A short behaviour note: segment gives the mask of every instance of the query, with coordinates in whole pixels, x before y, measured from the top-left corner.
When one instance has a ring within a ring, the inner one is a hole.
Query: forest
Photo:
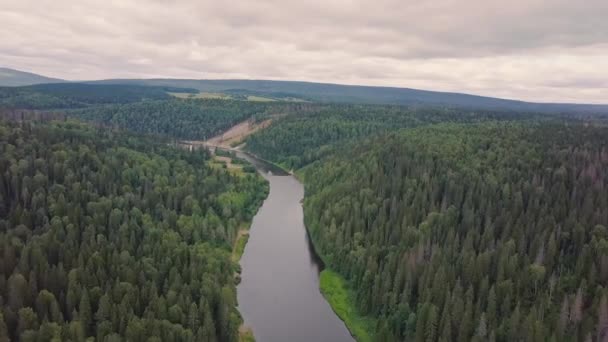
[[[204,150],[186,151],[169,146],[166,141],[72,122],[37,123],[27,122],[0,122],[0,341],[86,341],[237,341],[241,318],[236,308],[234,273],[240,268],[230,257],[240,227],[250,221],[268,192],[267,182],[254,173],[232,174],[222,169],[209,166],[210,155]]]
[[[0,340],[30,341],[238,341],[242,319],[236,308],[235,274],[240,270],[232,248],[243,252],[244,241],[236,241],[240,229],[250,221],[270,189],[249,164],[236,173],[217,165],[206,150],[188,151],[171,146],[175,140],[205,140],[240,122],[272,119],[272,125],[246,138],[246,150],[294,172],[305,185],[304,220],[316,250],[328,269],[321,274],[321,289],[331,304],[357,319],[345,319],[350,329],[378,341],[608,341],[608,191],[608,129],[604,118],[585,116],[414,105],[409,106],[296,102],[259,102],[213,99],[179,99],[168,96],[166,87],[60,84],[0,89],[0,114],[16,122],[0,122]]]
[[[608,327],[608,176],[604,171],[608,166],[608,130],[605,126],[553,123],[490,122],[467,125],[449,123],[416,128],[369,138],[344,147],[299,171],[306,188],[304,207],[306,224],[317,249],[330,268],[346,280],[353,293],[352,303],[360,314],[378,319],[373,332],[377,341],[605,341]]]
[[[564,120],[569,119],[564,116],[522,112],[475,110],[468,110],[440,107],[360,105],[352,104],[335,104],[321,106],[308,111],[299,111],[294,115],[289,115],[277,121],[267,129],[249,137],[247,141],[248,150],[266,159],[273,160],[287,169],[298,169],[332,153],[337,146],[353,142],[372,135],[380,135],[402,129],[445,122],[471,123],[492,120],[496,121],[547,120]]]
[[[5,112],[26,110],[43,117],[47,113],[61,114],[67,117],[90,122],[110,128],[119,128],[138,133],[144,133],[184,140],[206,140],[245,120],[260,120],[270,117],[318,111],[323,107],[319,104],[285,101],[261,102],[247,101],[247,94],[236,91],[230,92],[240,100],[200,99],[181,99],[171,96],[169,92],[186,93],[197,93],[195,89],[164,86],[147,86],[123,84],[73,83],[55,83],[18,87],[0,87],[0,115]]]
[[[82,108],[104,104],[122,104],[150,100],[172,99],[168,91],[188,93],[196,91],[191,89],[164,87],[150,87],[134,85],[117,85],[70,83],[54,83],[52,84],[42,84],[19,87],[0,87],[0,107],[9,108],[48,110]]]
[[[113,104],[69,111],[68,116],[82,120],[97,122],[112,127],[120,127],[132,131],[142,133],[148,133],[190,140],[205,140],[226,130],[237,123],[248,119],[265,111],[265,106],[252,103],[237,101],[209,100],[187,100],[176,99],[165,101],[149,101],[126,104]]]

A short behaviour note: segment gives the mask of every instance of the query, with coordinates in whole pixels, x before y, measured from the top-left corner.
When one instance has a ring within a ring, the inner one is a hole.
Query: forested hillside
[[[431,107],[301,103],[169,98],[164,88],[102,85],[80,86],[67,84],[0,89],[0,105],[7,118],[74,118],[96,123],[95,127],[69,121],[62,123],[0,123],[0,339],[31,341],[81,341],[89,337],[102,341],[237,341],[241,319],[236,309],[234,273],[239,268],[230,255],[241,225],[251,219],[269,189],[256,173],[227,172],[204,151],[188,152],[169,147],[163,137],[187,140],[205,140],[244,120],[273,120],[271,125],[246,138],[249,151],[295,171],[305,184],[304,219],[316,248],[328,267],[321,279],[321,287],[336,311],[355,316],[345,320],[352,331],[365,332],[361,341],[587,341],[608,339],[608,174],[608,128],[600,120],[580,122],[566,115]],[[125,131],[155,134],[155,138],[129,134]]]
[[[553,103],[537,103],[459,93],[443,92],[406,88],[364,86],[292,81],[257,80],[205,80],[183,79],[110,79],[90,82],[94,84],[121,84],[194,88],[204,92],[233,93],[237,92],[255,94],[272,97],[284,95],[290,97],[325,103],[397,105],[439,106],[464,109],[471,108],[478,108],[486,110],[494,110],[528,112],[583,114],[608,114],[608,105]]]
[[[123,128],[135,132],[156,134],[180,139],[197,140],[204,140],[222,132],[242,121],[249,119],[259,119],[290,114],[308,113],[320,110],[320,105],[302,102],[282,102],[278,101],[266,102],[247,101],[247,96],[240,94],[240,100],[201,99],[180,99],[169,95],[170,91],[182,94],[197,93],[194,89],[163,86],[150,86],[119,84],[57,83],[17,87],[0,87],[0,111],[7,112],[23,110],[35,111],[43,116],[45,112],[62,113],[69,117],[99,123],[106,126]]]
[[[305,221],[317,248],[329,266],[346,279],[352,291],[351,302],[360,314],[378,318],[378,325],[373,328],[377,341],[604,341],[608,330],[608,177],[604,171],[608,166],[608,128],[553,124],[488,123],[469,125],[444,124],[407,130],[349,145],[301,171],[306,186]]]
[[[318,110],[316,105],[301,103],[267,103],[232,100],[206,99],[175,99],[162,101],[146,101],[128,104],[97,106],[67,112],[68,116],[83,120],[101,123],[105,125],[120,127],[137,132],[157,134],[179,139],[194,140],[204,140],[221,133],[238,123],[248,119],[256,120],[279,115],[306,113],[312,111]]]
[[[105,125],[121,127],[135,132],[150,133],[188,140],[205,140],[223,132],[238,123],[248,119],[253,120],[291,113],[296,113],[314,110],[314,106],[308,104],[272,103],[267,103],[227,100],[176,99],[165,101],[147,101],[121,105],[109,105],[69,111],[68,115],[78,119],[101,123]]]
[[[191,89],[160,87],[152,87],[128,85],[97,85],[74,83],[58,83],[56,84],[44,84],[21,87],[0,87],[0,107],[11,108],[44,110],[55,109],[62,109],[83,108],[95,105],[108,104],[122,104],[150,100],[172,99],[168,91],[191,92]]]
[[[241,319],[235,307],[236,301],[233,275],[237,267],[230,257],[240,224],[251,219],[267,192],[267,183],[255,174],[235,175],[208,165],[209,155],[204,151],[188,152],[169,147],[165,143],[68,122],[62,124],[0,123],[0,341],[83,341],[89,337],[99,341],[236,341]]]
[[[218,134],[236,124],[257,114],[264,113],[266,105],[239,101],[207,100],[182,100],[176,99],[168,101],[149,101],[123,105],[110,105],[88,108],[69,112],[68,115],[82,120],[100,122],[106,125],[116,126],[137,132],[159,134],[183,139],[204,140]]]
[[[468,123],[491,120],[522,120],[547,119],[552,117],[536,113],[501,112],[478,110],[470,110],[466,111],[442,108],[364,105],[327,105],[310,112],[300,112],[296,115],[290,115],[276,122],[272,126],[249,137],[247,141],[247,149],[267,159],[275,161],[288,169],[297,169],[314,161],[329,153],[337,145],[367,137],[401,129],[443,122],[459,122]],[[552,116],[553,120],[559,116]]]

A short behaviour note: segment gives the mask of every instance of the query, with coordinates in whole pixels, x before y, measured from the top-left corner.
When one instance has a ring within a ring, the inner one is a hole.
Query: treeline
[[[99,106],[78,110],[69,111],[68,115],[82,120],[100,122],[106,125],[121,127],[132,131],[164,135],[180,139],[197,140],[205,140],[223,132],[238,123],[248,119],[257,120],[266,118],[270,116],[310,111],[314,105],[294,103],[268,103],[228,100],[201,99],[175,99],[166,101],[148,101],[129,104]]]
[[[74,123],[33,124],[26,123],[0,123],[0,341],[83,341],[90,338],[100,341],[237,341],[241,319],[237,309],[233,274],[239,266],[231,261],[230,255],[241,224],[251,219],[267,192],[267,183],[256,174],[236,176],[208,165],[209,155],[203,150],[191,152],[168,147],[165,143]]]
[[[134,85],[90,84],[82,83],[56,83],[17,87],[0,87],[0,107],[11,108],[44,110],[82,108],[104,104],[122,104],[150,100],[171,99],[167,91],[194,92],[190,89],[177,89],[165,87],[153,87]]]
[[[581,125],[491,123],[468,125],[444,124],[407,130],[351,144],[303,170],[302,175],[306,185],[305,220],[316,246],[330,267],[347,279],[355,294],[354,300],[360,313],[378,318],[376,340],[384,341],[605,341],[608,334],[608,176],[608,128]]]
[[[0,108],[0,120],[15,121],[64,121],[68,118],[65,113],[61,111],[43,111],[23,109],[16,109]]]
[[[468,123],[492,120],[528,120],[549,118],[545,115],[530,113],[499,112],[472,110],[461,110],[442,108],[366,105],[350,105],[337,104],[320,106],[315,111],[301,112],[296,115],[291,115],[275,122],[272,126],[251,136],[247,140],[247,149],[266,159],[275,161],[289,169],[297,169],[319,159],[330,152],[335,145],[363,138],[372,135],[378,135],[404,128],[408,128],[442,122],[464,122]]]

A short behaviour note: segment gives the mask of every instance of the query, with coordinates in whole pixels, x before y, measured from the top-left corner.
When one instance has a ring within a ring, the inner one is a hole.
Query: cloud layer
[[[346,0],[310,0],[304,1],[256,0],[211,1],[205,0],[78,0],[0,0],[0,65],[67,79],[166,77],[185,78],[241,78],[299,80],[340,83],[395,86],[460,92],[537,101],[608,103],[608,0],[532,0],[489,1],[481,0],[382,0],[368,1]]]

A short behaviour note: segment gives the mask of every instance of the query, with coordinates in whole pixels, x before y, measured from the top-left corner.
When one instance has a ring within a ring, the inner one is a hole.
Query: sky
[[[543,102],[608,103],[608,0],[380,0],[368,1],[346,0],[146,0],[0,0],[0,66],[71,80],[162,77],[171,78],[220,79],[229,78],[291,80],[402,87],[459,92]]]

